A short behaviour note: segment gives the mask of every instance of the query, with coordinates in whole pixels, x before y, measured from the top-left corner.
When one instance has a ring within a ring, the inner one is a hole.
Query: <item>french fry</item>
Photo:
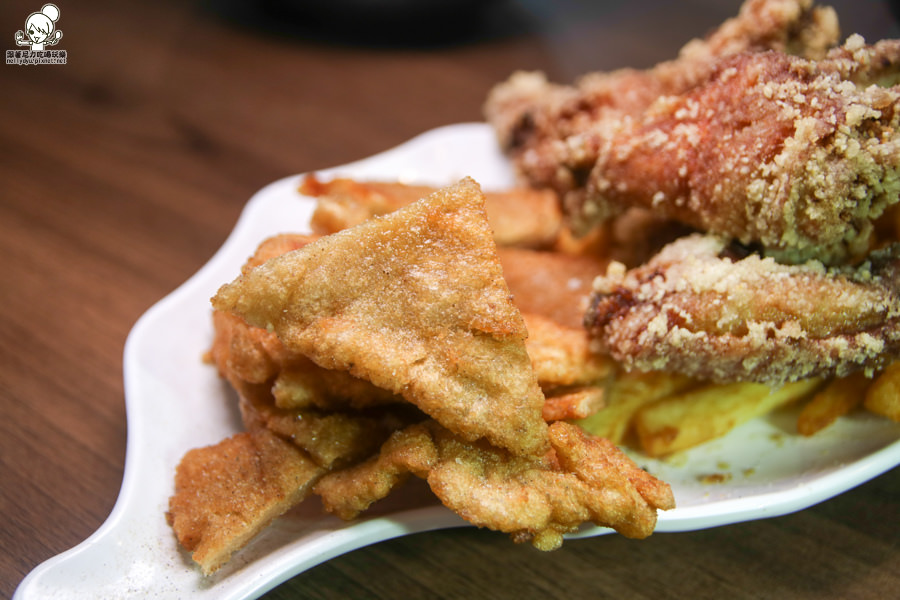
[[[686,389],[695,384],[693,380],[683,375],[658,372],[631,372],[619,374],[609,388],[605,407],[589,417],[574,422],[592,434],[608,439],[614,443],[619,444],[627,434],[633,416],[637,410],[648,404]]]
[[[810,436],[827,427],[840,417],[848,413],[863,401],[863,393],[872,381],[861,371],[845,377],[833,379],[819,391],[813,397],[803,408],[798,416],[797,429],[801,435]]]
[[[889,366],[875,379],[866,392],[864,402],[864,407],[871,412],[884,416],[896,422],[900,422],[900,360]]]
[[[657,457],[695,446],[706,441],[720,437],[738,425],[758,416],[766,414],[776,408],[804,397],[813,392],[821,383],[820,379],[813,378],[787,384],[774,390],[764,384],[752,383],[739,383],[705,386],[668,397],[641,408],[635,415],[634,424],[642,450],[650,456]]]

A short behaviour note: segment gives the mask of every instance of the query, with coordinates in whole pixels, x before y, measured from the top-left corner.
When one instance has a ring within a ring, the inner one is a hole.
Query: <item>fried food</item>
[[[774,389],[764,384],[740,382],[721,385],[707,385],[662,399],[639,409],[634,418],[634,425],[642,452],[653,457],[664,456],[721,437],[739,425],[759,416],[767,414],[777,408],[807,397],[821,385],[821,381],[815,377],[785,384]]]
[[[874,381],[865,392],[864,407],[871,412],[888,418],[896,422],[900,422],[900,362],[894,362],[885,369]]]
[[[604,408],[583,418],[579,418],[575,423],[591,434],[610,440],[614,444],[623,443],[633,428],[633,418],[639,409],[654,402],[697,386],[697,381],[681,374],[656,371],[643,372],[632,371],[615,373],[606,391]]]
[[[214,311],[212,316],[214,336],[209,356],[221,375],[239,390],[246,384],[269,384],[278,407],[284,409],[298,409],[313,408],[326,409],[363,408],[401,402],[402,398],[367,381],[357,378],[346,372],[323,369],[302,355],[287,350],[274,333],[262,328],[250,326],[238,316],[222,311]],[[279,237],[279,243],[286,240]]]
[[[546,423],[540,418],[544,400],[525,348],[526,329],[503,278],[479,186],[468,179],[381,218],[326,237],[260,265],[220,289],[212,303],[217,310],[232,312],[254,326],[273,331],[288,350],[304,355],[323,368],[343,370],[399,395],[468,440],[483,438],[521,454],[541,453],[547,446]]]
[[[837,26],[833,11],[790,0],[746,1],[737,19],[727,22],[706,41],[689,44],[677,59],[645,71],[622,71],[587,76],[574,87],[552,86],[533,75],[517,75],[489,95],[485,111],[520,171],[532,185],[552,188],[562,196],[568,225],[581,232],[589,231],[630,207],[643,207],[697,229],[729,236],[746,244],[757,243],[784,262],[802,262],[813,257],[833,265],[864,256],[871,247],[875,220],[900,197],[900,46],[899,40],[886,40],[867,47],[860,36],[851,36],[841,48],[829,49],[837,42]]]
[[[782,265],[753,253],[741,259],[729,253],[735,249],[717,237],[696,234],[670,244],[647,264],[629,271],[613,268],[595,283],[596,294],[585,322],[596,341],[628,369],[663,370],[717,382],[753,381],[774,386],[814,376],[844,376],[860,369],[872,373],[900,355],[900,244],[872,253],[868,261],[858,267],[826,268],[814,261],[801,265]]]
[[[590,385],[556,388],[545,390],[545,401],[542,412],[543,419],[548,422],[559,421],[567,421],[587,418],[605,407],[605,386],[599,383]]]
[[[514,248],[498,248],[498,255],[503,271],[503,276],[513,296],[513,301],[522,313],[539,315],[552,320],[564,326],[580,328],[590,295],[593,278],[605,272],[609,261],[605,257],[592,254],[577,255],[559,252]]]
[[[539,383],[544,389],[562,386],[579,386],[603,381],[611,375],[614,365],[609,356],[592,351],[588,335],[584,327],[576,328],[561,325],[557,322],[538,315],[522,313],[528,332],[526,347]]]
[[[568,403],[572,415],[598,407],[593,392],[581,389],[567,391],[567,398],[563,400],[561,387],[583,386],[605,379],[610,373],[612,362],[609,358],[591,351],[587,334],[581,324],[593,277],[602,272],[607,261],[525,249],[501,249],[498,254],[517,307],[538,310],[540,314],[522,313],[528,332],[526,347],[539,383],[543,389],[556,389],[554,403],[558,408]],[[213,311],[214,339],[210,355],[223,377],[240,390],[244,382],[254,384],[270,383],[276,407],[286,410],[310,409],[329,410],[361,409],[403,402],[403,398],[343,371],[322,368],[300,354],[286,349],[275,333],[249,325],[241,318],[228,312]],[[241,270],[245,273],[272,258],[301,247],[318,238],[294,234],[282,234],[263,241]]]
[[[303,409],[286,410],[276,406],[269,386],[235,382],[235,388],[239,395],[239,407],[245,428],[250,431],[265,429],[277,434],[308,454],[315,463],[326,469],[341,467],[366,458],[374,452],[393,431],[408,424],[424,419],[424,415],[412,407],[393,407],[389,410],[383,409],[372,409],[367,411]]]
[[[594,157],[585,186],[566,198],[569,213],[587,227],[634,205],[703,230],[762,245],[768,253],[785,262],[802,262],[812,257],[833,264],[864,256],[870,249],[875,220],[900,197],[900,89],[858,84],[842,77],[851,69],[843,64],[851,59],[810,61],[775,52],[743,54],[723,59],[708,81],[680,96],[660,98],[639,117],[594,129],[568,142]],[[885,68],[893,72],[900,63],[900,39],[866,47],[858,36],[850,38],[840,52],[868,66],[875,55],[895,61]]]
[[[845,377],[832,379],[804,405],[797,419],[797,430],[800,435],[810,436],[829,426],[842,416],[847,414],[861,403],[864,397],[863,393],[872,381],[863,372],[859,371]]]
[[[622,69],[585,75],[573,86],[550,84],[541,73],[517,73],[491,91],[485,106],[485,115],[496,131],[501,145],[513,158],[518,168],[533,186],[554,188],[562,194],[582,185],[593,160],[587,154],[581,159],[565,149],[568,138],[594,128],[599,123],[612,123],[639,115],[661,97],[680,95],[705,81],[715,69],[719,59],[740,53],[774,50],[817,59],[838,42],[839,30],[836,14],[831,8],[814,6],[811,0],[747,0],[735,18],[728,20],[704,40],[694,39],[684,46],[676,59],[664,62],[648,70]],[[547,158],[561,152],[570,154],[567,165]]]
[[[359,465],[330,474],[319,481],[314,491],[321,496],[326,509],[345,519],[353,518],[388,493],[412,474],[424,479],[444,504],[475,525],[509,533],[518,542],[528,541],[541,550],[551,550],[561,545],[563,534],[574,531],[584,522],[611,527],[627,537],[643,538],[650,534],[655,526],[657,510],[675,507],[670,487],[646,473],[608,441],[587,435],[575,426],[562,422],[550,425],[549,432],[552,451],[544,455],[516,455],[480,442],[468,442],[432,421],[399,431],[385,445],[379,455]]]
[[[176,469],[174,494],[170,499],[167,519],[180,543],[200,566],[204,574],[208,575],[216,570],[275,518],[308,496],[314,483],[325,471],[297,448],[264,428],[249,432],[241,432],[214,445],[187,451]]]
[[[385,215],[435,192],[437,188],[420,185],[410,185],[397,182],[358,181],[346,178],[337,178],[324,182],[314,175],[307,175],[299,187],[301,194],[316,198],[316,207],[311,220],[311,228],[318,234],[330,234],[356,225],[375,216]],[[501,246],[546,247],[554,243],[562,223],[562,214],[556,197],[551,191],[519,188],[514,190],[485,193],[485,206],[496,243]]]

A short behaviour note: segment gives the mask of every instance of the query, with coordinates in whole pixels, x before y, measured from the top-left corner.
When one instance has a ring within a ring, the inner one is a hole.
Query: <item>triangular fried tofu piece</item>
[[[468,441],[481,438],[520,454],[539,454],[549,447],[547,427],[541,417],[543,398],[525,348],[526,328],[503,277],[479,185],[469,178],[395,212],[329,236],[264,263],[221,288],[213,300],[214,308],[234,312],[252,325],[274,331],[286,348],[303,354],[325,368],[344,370],[400,395]]]

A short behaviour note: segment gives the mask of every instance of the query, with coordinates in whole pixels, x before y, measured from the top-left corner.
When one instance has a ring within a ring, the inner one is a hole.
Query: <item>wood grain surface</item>
[[[136,318],[204,264],[225,239],[249,195],[276,178],[364,158],[433,127],[481,119],[481,105],[490,87],[517,69],[540,69],[564,83],[587,71],[625,66],[646,67],[673,56],[686,40],[703,34],[737,11],[738,0],[599,2],[528,0],[484,2],[462,15],[419,15],[403,22],[353,11],[315,11],[302,2],[59,0],[67,65],[0,65],[0,499],[0,597],[10,597],[21,579],[40,562],[79,543],[102,524],[113,507],[122,478],[126,438],[122,374],[123,343]],[[639,542],[614,536],[572,541],[549,555],[512,543],[503,535],[469,528],[410,536],[343,555],[296,577],[270,592],[267,598],[887,598],[900,590],[900,470],[896,469],[856,489],[795,515],[688,533],[660,534]],[[888,3],[874,0],[835,1],[845,33],[860,32],[869,40],[897,36],[898,25]],[[14,34],[43,2],[6,0],[0,4],[0,48],[15,49]]]

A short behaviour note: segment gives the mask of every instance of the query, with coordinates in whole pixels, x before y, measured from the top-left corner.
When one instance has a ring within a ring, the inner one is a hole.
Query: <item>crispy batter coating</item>
[[[250,326],[238,316],[222,311],[213,311],[214,342],[209,353],[221,376],[239,390],[244,383],[255,384],[267,383],[279,408],[286,409],[362,409],[368,407],[403,402],[401,397],[346,372],[324,369],[302,355],[287,350],[275,334],[262,328]]]
[[[269,261],[221,288],[213,300],[214,308],[235,313],[254,326],[274,331],[286,348],[304,355],[324,368],[343,370],[398,394],[468,440],[484,437],[497,445],[524,454],[543,452],[547,445],[546,426],[541,417],[543,398],[525,348],[526,329],[503,278],[479,186],[468,178],[398,211],[324,238]]]
[[[188,451],[176,469],[174,494],[170,499],[167,518],[182,546],[192,553],[192,557],[207,575],[218,569],[229,557],[278,516],[308,496],[314,483],[325,471],[296,447],[263,428],[249,432],[241,432],[214,445]]]
[[[548,422],[570,420],[584,419],[595,414],[606,406],[606,387],[601,381],[595,384],[570,387],[553,388],[545,391],[545,401],[542,413],[544,420]]]
[[[503,271],[503,276],[513,296],[513,301],[520,311],[546,317],[564,326],[580,327],[590,294],[593,279],[604,272],[609,261],[605,257],[591,254],[580,255],[518,248],[498,248],[498,255]]]
[[[386,495],[411,473],[424,479],[444,504],[475,525],[509,533],[517,542],[529,541],[539,549],[552,550],[561,545],[563,534],[574,531],[585,522],[611,527],[625,536],[639,538],[649,536],[656,524],[656,510],[674,508],[674,500],[669,486],[643,471],[610,442],[586,434],[576,426],[561,422],[551,425],[549,431],[552,451],[542,456],[516,456],[481,442],[467,442],[433,421],[400,431],[387,442],[379,455],[362,464],[324,477],[315,487],[327,509],[343,518],[352,518]]]
[[[572,173],[554,173],[540,157],[552,152],[552,148],[570,136],[584,131],[598,121],[617,120],[639,114],[661,96],[678,95],[706,80],[720,58],[743,52],[754,52],[772,49],[811,58],[820,58],[838,41],[839,31],[836,15],[832,8],[813,6],[812,0],[747,0],[735,18],[727,20],[705,39],[694,39],[684,46],[675,60],[663,62],[648,70],[622,69],[585,75],[573,86],[550,84],[540,73],[517,73],[491,91],[485,106],[486,117],[496,130],[502,146],[515,157],[530,182],[566,191],[579,182],[572,180]]]
[[[528,333],[526,347],[539,383],[544,389],[562,386],[575,386],[595,383],[602,381],[610,375],[614,368],[614,363],[608,356],[592,351],[589,336],[583,326],[577,328],[565,326],[539,315],[523,313]]]
[[[738,17],[722,25],[707,41],[688,44],[677,58],[647,71],[625,71],[588,75],[575,86],[551,86],[535,75],[519,75],[494,90],[485,106],[488,115],[524,177],[534,185],[551,187],[562,195],[568,226],[585,233],[630,207],[642,207],[700,230],[726,235],[745,243],[758,243],[781,261],[799,263],[814,257],[831,265],[862,258],[872,247],[873,223],[900,195],[900,40],[885,40],[868,47],[860,36],[851,36],[842,47],[829,49],[838,40],[834,12],[794,0],[752,0],[745,3]]]
[[[782,261],[799,263],[812,257],[834,264],[864,255],[870,248],[874,220],[900,198],[900,87],[859,86],[841,77],[844,66],[833,64],[830,58],[814,62],[774,52],[735,55],[721,61],[711,79],[682,96],[661,98],[637,118],[600,126],[568,142],[571,147],[594,158],[586,186],[565,198],[571,213],[587,227],[631,206],[640,206],[706,231],[727,235],[746,243],[757,242]],[[875,55],[900,60],[900,40],[867,47],[855,36],[840,51],[868,64]]]
[[[311,221],[312,230],[319,234],[331,234],[358,224],[373,217],[387,214],[435,192],[437,188],[393,182],[359,181],[346,178],[338,178],[323,182],[314,175],[307,175],[301,183],[300,192],[318,200]],[[547,190],[520,188],[507,191],[485,192],[485,207],[496,243],[501,246],[546,247],[554,242],[562,224],[562,214],[555,194]]]
[[[741,259],[720,238],[695,234],[669,245],[645,265],[629,271],[612,267],[608,275],[595,281],[596,295],[585,321],[595,339],[628,368],[671,371],[714,381],[754,381],[775,385],[819,375],[843,375],[862,369],[871,372],[900,356],[900,244],[872,254],[862,266],[827,269],[814,260],[801,265],[783,265],[753,253]]]
[[[245,428],[249,430],[268,429],[305,451],[318,465],[329,469],[347,465],[367,457],[377,450],[391,432],[412,422],[420,421],[425,417],[412,406],[396,407],[391,410],[375,409],[365,411],[302,409],[286,410],[275,406],[269,386],[233,382],[239,395],[239,405]]]

